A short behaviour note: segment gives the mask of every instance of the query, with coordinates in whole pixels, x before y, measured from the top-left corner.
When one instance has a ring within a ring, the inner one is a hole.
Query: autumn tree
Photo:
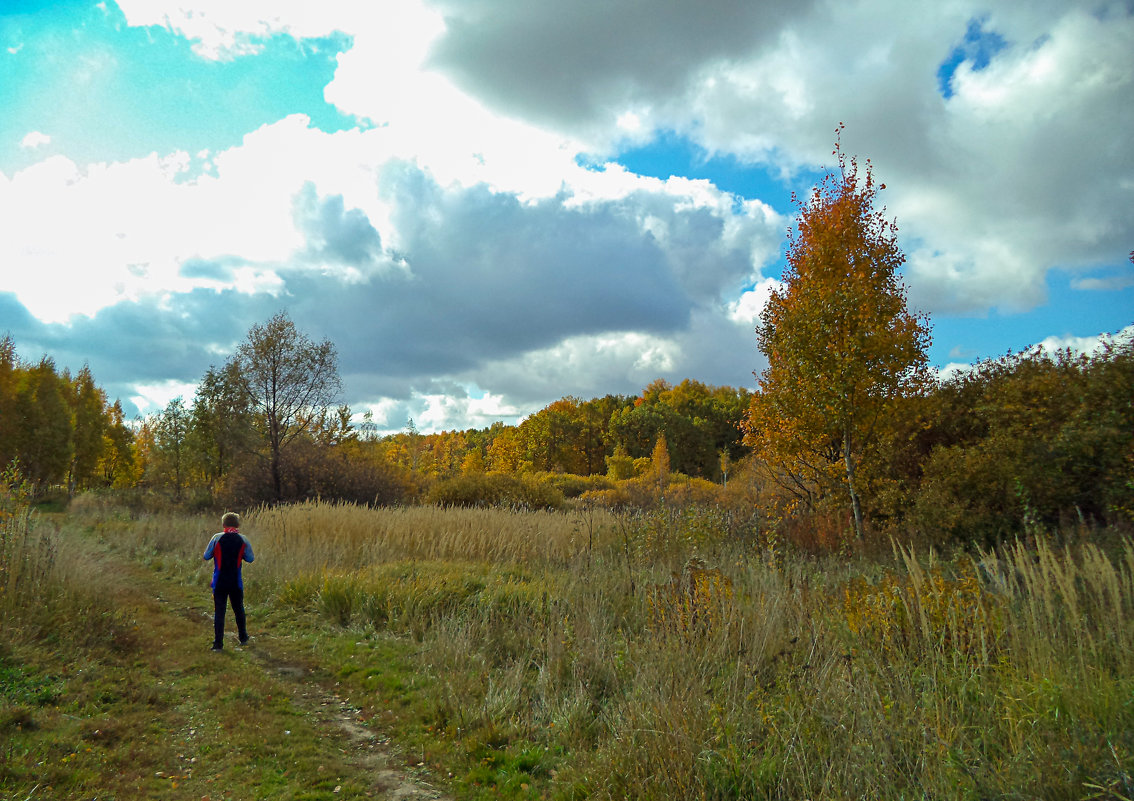
[[[525,457],[537,470],[581,474],[586,471],[586,458],[581,446],[582,419],[579,414],[580,399],[573,397],[564,397],[525,419],[518,427],[519,438],[524,449]]]
[[[461,470],[462,475],[480,475],[484,473],[486,469],[486,463],[484,457],[479,449],[468,450],[462,461]]]
[[[857,470],[892,402],[924,385],[929,339],[928,320],[907,310],[906,291],[897,274],[905,259],[896,242],[896,226],[874,208],[877,192],[885,187],[875,181],[869,161],[861,175],[855,158],[848,159],[837,142],[838,170],[828,174],[805,202],[797,200],[798,216],[794,229],[789,232],[788,265],[781,287],[772,293],[761,315],[757,333],[759,346],[769,365],[759,376],[760,391],[752,403],[746,425],[746,442],[769,464],[791,472],[806,464],[822,475],[840,477],[850,502],[856,536],[863,537],[863,511]]]
[[[71,463],[72,447],[72,427],[71,412],[66,399],[68,381],[56,372],[54,361],[45,355],[38,364],[23,371],[15,401],[15,411],[19,424],[16,437],[17,455],[21,468],[37,494],[49,486],[62,482]]]
[[[626,480],[634,477],[634,459],[630,457],[625,447],[617,444],[611,456],[606,457],[607,475],[610,479],[617,481]]]
[[[1130,401],[1134,378],[1134,337],[1105,338],[1097,351],[1076,354],[1068,350],[1050,352],[1038,346],[994,360],[983,361],[941,383],[925,401],[928,408],[914,438],[905,438],[904,447],[921,445],[917,454],[919,472],[904,483],[916,490],[908,509],[919,530],[938,540],[979,539],[989,546],[1032,525],[1055,531],[1062,525],[1106,525],[1134,519],[1134,406]]]
[[[103,435],[104,445],[98,466],[99,477],[102,484],[115,487],[131,486],[135,481],[133,459],[133,432],[126,423],[123,408],[117,399],[106,411],[107,423]]]
[[[194,467],[211,495],[237,462],[251,447],[252,422],[248,399],[238,375],[236,364],[230,361],[220,369],[210,365],[197,388],[191,413],[192,419],[189,434],[189,443]]]
[[[68,399],[72,414],[72,456],[68,474],[68,493],[73,496],[76,490],[87,487],[98,477],[100,462],[108,446],[105,436],[110,422],[105,393],[97,387],[88,365],[84,365],[72,382]]]
[[[649,457],[659,434],[665,435],[674,471],[689,475],[715,478],[719,468],[719,452],[728,449],[731,459],[744,456],[739,426],[749,403],[748,391],[725,387],[711,387],[689,378],[674,386],[658,378],[644,389],[641,396],[626,404],[612,416],[609,425],[609,438],[615,447],[621,446],[633,457]]]
[[[281,456],[285,448],[308,429],[312,423],[328,410],[341,389],[336,349],[330,341],[315,343],[298,330],[286,312],[279,312],[263,324],[253,325],[231,360],[233,378],[242,389],[247,407],[264,442],[275,500],[282,499],[283,489]]]
[[[491,430],[493,437],[487,449],[487,466],[492,471],[514,473],[519,471],[524,460],[522,447],[516,427],[508,426],[498,422],[493,424]]]
[[[159,472],[164,482],[172,485],[176,499],[180,500],[186,484],[189,463],[187,442],[192,420],[191,412],[186,408],[182,397],[178,396],[170,401],[162,412],[156,416],[153,425],[155,459],[150,467]]]
[[[666,438],[664,434],[659,434],[651,455],[652,473],[658,489],[659,497],[663,497],[670,478],[670,457]]]

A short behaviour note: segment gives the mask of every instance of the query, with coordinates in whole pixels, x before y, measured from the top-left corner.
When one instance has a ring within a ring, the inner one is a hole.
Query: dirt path
[[[92,538],[85,546],[96,604],[59,608],[77,616],[54,633],[10,639],[0,650],[0,799],[102,801],[156,799],[199,801],[270,799],[274,801],[339,801],[343,799],[449,799],[432,779],[438,765],[390,740],[395,706],[404,701],[397,692],[367,693],[339,685],[330,654],[322,660],[319,651],[330,640],[286,612],[249,608],[252,643],[240,648],[230,630],[224,651],[212,652],[212,601],[208,588],[179,568],[145,563]]]
[[[292,701],[319,724],[319,728],[346,746],[350,764],[365,778],[377,798],[411,801],[443,801],[449,798],[431,785],[422,777],[396,767],[401,759],[393,752],[389,738],[375,732],[364,723],[364,710],[342,698],[328,679],[319,677],[317,668],[291,651],[271,633],[254,636],[248,646],[235,646],[232,631],[226,631],[226,647],[259,666],[266,674],[287,687]],[[204,604],[188,601],[180,587],[165,586],[167,594],[172,588],[177,599],[159,595],[154,599],[169,611],[195,624],[204,637],[212,634],[212,612],[206,596]],[[229,611],[228,628],[234,622]]]
[[[398,751],[388,738],[367,724],[375,712],[355,706],[339,694],[336,682],[284,635],[257,631],[254,616],[249,620],[253,638],[247,647],[238,647],[233,632],[226,632],[226,649],[218,654],[209,650],[212,632],[212,607],[207,588],[190,587],[136,564],[127,567],[133,581],[130,599],[137,625],[138,645],[157,684],[180,689],[184,698],[175,715],[184,720],[180,732],[168,732],[175,741],[181,732],[189,732],[177,758],[185,766],[177,773],[164,772],[181,780],[173,797],[201,799],[260,797],[268,798],[315,797],[319,787],[330,787],[330,798],[355,797],[420,801],[449,798],[428,782],[424,767]],[[249,797],[233,789],[216,790],[227,783],[220,777],[205,778],[191,766],[209,763],[209,753],[227,740],[240,754],[259,754],[258,740],[266,740],[267,763],[282,767],[267,772],[266,779],[280,783],[280,789]],[[192,741],[204,721],[218,720],[227,737],[206,747]],[[297,734],[296,750],[302,752],[290,766],[286,737]],[[244,688],[211,695],[199,686]],[[249,714],[243,718],[235,705],[248,702]]]

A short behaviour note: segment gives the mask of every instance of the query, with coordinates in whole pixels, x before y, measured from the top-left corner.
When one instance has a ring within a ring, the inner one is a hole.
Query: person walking
[[[251,544],[239,531],[240,521],[237,513],[227,512],[222,517],[222,531],[211,538],[204,552],[203,560],[214,560],[214,570],[211,584],[214,600],[214,638],[212,650],[219,651],[223,649],[223,639],[227,604],[231,604],[237,626],[240,644],[244,645],[249,641],[243,602],[242,563],[255,561]]]

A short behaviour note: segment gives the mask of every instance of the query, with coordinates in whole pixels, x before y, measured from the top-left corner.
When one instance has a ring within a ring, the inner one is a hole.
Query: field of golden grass
[[[251,620],[271,612],[318,628],[312,651],[357,699],[400,709],[392,731],[446,772],[455,797],[572,798],[1134,798],[1134,543],[1115,532],[1080,532],[943,557],[898,544],[882,558],[847,553],[820,559],[782,552],[758,534],[741,537],[712,510],[666,510],[623,516],[589,510],[539,513],[501,510],[381,509],[316,503],[248,511],[242,529],[254,544],[257,560],[246,572]],[[134,519],[97,504],[78,502],[62,527],[82,528],[184,585],[201,586],[207,577],[198,552],[217,525],[213,517],[153,516]],[[391,641],[410,644],[413,658],[396,670],[386,655]]]

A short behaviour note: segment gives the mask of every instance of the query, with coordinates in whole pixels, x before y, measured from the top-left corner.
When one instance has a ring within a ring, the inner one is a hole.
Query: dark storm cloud
[[[581,201],[567,193],[531,202],[484,187],[441,187],[417,166],[401,163],[385,168],[381,190],[398,250],[387,249],[363,212],[346,208],[341,195],[321,197],[310,184],[296,198],[293,217],[306,240],[286,264],[254,264],[237,257],[186,261],[181,276],[220,282],[238,266],[274,273],[282,282],[270,293],[207,288],[119,303],[90,317],[75,316],[66,324],[40,324],[10,295],[0,295],[0,309],[24,358],[46,352],[74,371],[88,362],[98,382],[132,414],[136,387],[175,381],[194,386],[210,366],[222,364],[255,325],[283,308],[312,340],[330,339],[338,349],[345,391],[341,400],[355,406],[378,397],[405,404],[420,394],[467,401],[464,385],[475,384],[496,394],[516,386],[517,398],[544,400],[561,365],[540,355],[573,338],[634,332],[664,337],[680,336],[711,299],[752,272],[751,250],[766,221],[729,216],[731,229],[752,225],[749,235],[730,234],[722,216],[732,212],[675,201],[667,192],[640,190],[616,199]],[[615,361],[588,367],[595,394],[636,391],[643,382],[626,371],[639,355],[625,350]],[[340,273],[317,268],[330,263],[358,269]],[[533,379],[524,390],[523,364],[530,364]],[[584,357],[575,355],[572,369],[577,373]],[[397,263],[397,269],[371,269]]]
[[[163,308],[155,301],[120,303],[102,310],[92,318],[75,317],[70,324],[49,326],[54,352],[79,356],[91,362],[92,370],[99,364],[96,375],[106,381],[132,381],[142,383],[168,380],[192,381],[199,377],[210,360],[210,346],[231,341],[231,334],[213,323],[212,317],[201,309],[201,296],[208,296],[216,302],[224,297],[212,292],[200,290],[176,297],[176,308]]]
[[[305,236],[308,248],[305,256],[313,262],[362,267],[376,263],[382,254],[381,238],[370,222],[365,213],[357,209],[346,209],[341,195],[319,198],[313,183],[308,182],[294,200],[294,215],[296,226]]]
[[[654,103],[680,93],[702,63],[724,61],[743,54],[778,35],[786,20],[806,13],[812,2],[746,2],[742,0],[681,0],[651,4],[636,0],[574,0],[570,2],[509,2],[505,0],[439,0],[434,3],[445,15],[447,32],[434,48],[432,61],[466,90],[510,112],[554,122],[567,129],[623,111],[629,103]]]
[[[178,296],[172,307],[155,300],[121,302],[90,317],[76,315],[67,323],[38,323],[8,293],[0,294],[0,324],[6,325],[9,319],[24,320],[23,324],[10,326],[20,358],[33,362],[45,353],[51,356],[60,370],[67,369],[73,373],[88,363],[96,380],[112,399],[120,399],[128,416],[139,413],[129,398],[137,393],[136,386],[171,381],[197,383],[209,366],[223,363],[225,356],[246,334],[251,323],[264,320],[278,309],[278,304],[269,296],[248,297],[231,291],[198,290]]]
[[[33,336],[43,325],[29,313],[13,292],[0,292],[0,337],[11,335],[18,343],[21,339]],[[27,354],[20,354],[27,360]]]
[[[378,369],[402,376],[430,376],[460,371],[480,363],[544,347],[572,335],[627,330],[668,331],[685,326],[692,305],[659,243],[639,226],[634,205],[606,203],[593,207],[571,207],[566,196],[528,204],[482,187],[444,191],[415,168],[405,167],[397,176],[387,173],[386,190],[397,205],[392,221],[399,232],[399,256],[408,265],[408,273],[372,278],[343,290],[326,324],[334,327],[347,370],[378,362]],[[288,292],[306,306],[324,302],[329,293],[310,272],[287,274]]]

